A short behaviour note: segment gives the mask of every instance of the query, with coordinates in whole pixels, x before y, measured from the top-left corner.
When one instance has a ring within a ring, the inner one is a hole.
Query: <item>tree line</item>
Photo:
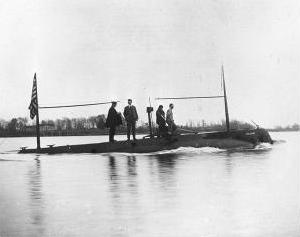
[[[274,128],[268,130],[276,132],[285,131],[300,131],[300,125],[296,123],[292,124],[294,125],[282,126],[277,126]]]
[[[66,117],[53,120],[49,119],[41,120],[40,125],[41,136],[45,136],[86,135],[103,135],[109,133],[105,125],[106,115],[103,114],[96,116],[74,118],[70,118]],[[0,119],[0,137],[15,136],[35,136],[36,132],[35,124],[35,120],[32,120],[26,117],[20,117],[16,118],[9,120]],[[225,129],[225,120],[218,123],[209,122],[202,120],[200,121],[189,121],[184,125],[179,126],[179,128],[201,131],[221,131]],[[253,129],[255,126],[246,122],[235,120],[230,120],[230,126],[232,130],[241,129]],[[295,123],[295,124],[286,127],[278,126],[267,130],[274,131],[300,131],[300,125]],[[137,127],[137,132],[146,134],[148,132],[148,123],[140,121]],[[123,117],[123,125],[119,126],[117,132],[120,134],[126,134],[126,124]]]
[[[100,115],[98,116],[93,116],[86,118],[68,118],[66,117],[58,119],[53,120],[49,119],[43,120],[40,121],[40,129],[42,135],[61,135],[61,133],[68,131],[72,136],[72,132],[87,130],[92,129],[105,129],[105,115]],[[26,117],[20,117],[14,118],[8,121],[0,118],[0,135],[5,136],[10,136],[19,135],[30,136],[35,134],[35,120],[31,120]]]
[[[66,117],[54,120],[50,119],[40,120],[40,130],[41,136],[49,136],[72,135],[94,135],[107,134],[106,124],[105,126],[106,116],[103,114],[96,116],[74,118],[70,118]],[[20,117],[16,118],[9,120],[0,119],[0,136],[35,136],[36,130],[35,120],[28,119],[27,117]],[[123,124],[117,128],[120,133],[125,133],[126,129],[126,123],[123,117]],[[147,124],[141,122],[139,127],[139,132],[146,132],[147,128]]]

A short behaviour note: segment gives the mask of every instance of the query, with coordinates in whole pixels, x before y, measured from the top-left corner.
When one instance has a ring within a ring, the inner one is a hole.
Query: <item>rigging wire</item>
[[[98,105],[111,104],[113,101],[108,102],[104,102],[92,103],[80,104],[68,105],[64,105],[48,106],[39,106],[39,109],[51,109],[60,108],[75,107],[93,106]],[[119,101],[114,101],[114,102],[121,102]]]
[[[221,95],[219,96],[210,96],[194,97],[159,97],[154,99],[157,100],[161,100],[176,99],[202,99],[217,98],[222,98],[225,96]]]

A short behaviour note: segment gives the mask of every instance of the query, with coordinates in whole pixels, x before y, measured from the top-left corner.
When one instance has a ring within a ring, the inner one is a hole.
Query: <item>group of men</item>
[[[173,110],[174,106],[171,102],[171,104],[169,104],[169,108],[167,111],[166,116],[163,109],[163,105],[159,105],[159,106],[156,112],[156,123],[158,126],[158,137],[164,137],[168,135],[170,132],[172,135],[177,128],[177,127],[174,121],[173,114]]]
[[[156,122],[158,126],[158,136],[166,136],[169,132],[173,133],[177,128],[174,122],[173,115],[173,111],[174,105],[170,103],[166,116],[162,105],[159,106],[156,112]],[[123,115],[124,115],[127,127],[127,140],[130,141],[130,135],[132,134],[134,142],[136,139],[136,123],[138,119],[138,114],[136,108],[132,103],[132,99],[128,99],[128,105],[124,109]],[[109,127],[109,142],[115,142],[114,137],[116,131],[116,127],[122,124],[122,115],[116,111],[117,102],[113,102],[109,110],[108,115],[106,121],[106,126]]]

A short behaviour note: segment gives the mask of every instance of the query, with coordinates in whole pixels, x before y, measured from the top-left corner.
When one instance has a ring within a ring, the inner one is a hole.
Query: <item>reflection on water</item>
[[[31,216],[30,214],[31,219],[31,223],[36,226],[39,231],[39,234],[43,235],[43,225],[44,215],[43,211],[44,205],[43,195],[42,184],[41,163],[41,162],[38,155],[34,160],[35,160],[35,162],[33,166],[29,169],[28,176],[28,180],[29,182],[28,186],[30,206]]]
[[[128,174],[129,176],[133,176],[137,175],[136,170],[136,157],[134,156],[127,156],[127,160]]]
[[[10,154],[1,154],[0,160],[9,162],[0,162],[0,236],[135,236],[226,236],[246,237],[275,236],[299,236],[300,230],[300,192],[299,188],[300,184],[299,135],[294,133],[286,136],[287,143],[281,143],[265,150],[230,152],[213,149],[184,149],[167,153],[148,155],[111,154],[105,156],[100,154],[56,155],[41,155],[39,156]],[[11,140],[15,143],[9,145],[9,138],[4,145],[19,146],[16,142],[23,144],[25,138]]]
[[[134,156],[127,156],[126,159],[127,160],[126,165],[126,172],[122,173],[123,164],[119,164],[115,161],[118,159],[114,156],[110,155],[109,157],[108,155],[108,163],[110,187],[111,193],[113,194],[113,198],[117,199],[120,198],[120,195],[124,189],[129,191],[128,192],[132,195],[137,195],[138,191],[137,176],[138,175],[137,170],[137,164],[136,157]],[[126,183],[126,187],[124,187],[124,180]]]
[[[176,186],[176,164],[178,159],[178,155],[174,153],[169,153],[171,154],[163,154],[151,156],[151,159],[155,161],[156,162],[158,180],[159,182],[159,186],[162,192],[167,189],[171,192],[165,194],[169,195],[173,195],[176,190],[175,188],[174,190],[174,186]],[[152,173],[152,175],[157,175],[153,173]]]
[[[138,195],[138,189],[137,172],[137,164],[136,157],[134,156],[127,156],[127,168],[128,182],[128,186],[127,184],[128,189],[132,195]]]
[[[231,175],[232,174],[233,166],[232,158],[230,154],[231,153],[227,153],[227,156],[225,158],[225,166],[227,175]]]
[[[115,157],[113,156],[109,156],[109,164],[108,166],[109,170],[108,174],[109,174],[110,187],[110,191],[113,195],[113,199],[118,199],[120,196],[120,188],[118,172]]]
[[[155,158],[158,163],[158,166],[162,173],[165,173],[165,170],[168,173],[173,171],[175,167],[177,159],[178,159],[178,155],[175,153],[169,153],[171,154],[165,153],[167,154],[162,154],[151,156]]]

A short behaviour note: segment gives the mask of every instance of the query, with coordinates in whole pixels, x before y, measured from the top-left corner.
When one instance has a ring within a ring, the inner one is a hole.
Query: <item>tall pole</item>
[[[38,98],[38,94],[37,81],[36,83],[36,100],[37,104],[36,115],[36,127],[37,143],[37,151],[40,151],[41,147],[40,146],[40,131],[39,116],[39,111]]]
[[[149,130],[151,139],[153,136],[152,124],[151,115],[152,111],[152,107],[147,107],[148,118]]]
[[[153,107],[151,105],[151,100],[149,96],[149,107],[147,107],[148,120],[149,128],[150,136],[152,139],[153,135],[152,122],[152,117]]]
[[[221,74],[223,87],[224,99],[225,110],[226,124],[226,131],[229,132],[230,130],[229,116],[228,107],[227,99],[226,88],[225,82],[224,71],[223,64],[222,66],[222,70]]]

